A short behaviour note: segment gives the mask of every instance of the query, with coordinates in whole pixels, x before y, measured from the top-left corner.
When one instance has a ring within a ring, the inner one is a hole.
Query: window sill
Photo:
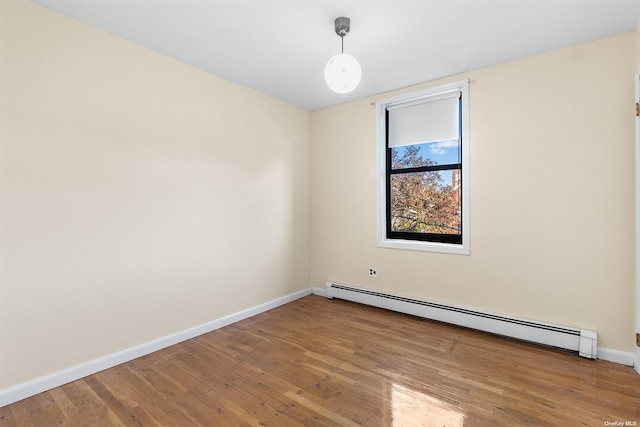
[[[382,239],[378,241],[378,247],[397,249],[421,251],[453,254],[462,255],[470,255],[468,243],[461,245],[457,244],[441,243],[396,239]]]

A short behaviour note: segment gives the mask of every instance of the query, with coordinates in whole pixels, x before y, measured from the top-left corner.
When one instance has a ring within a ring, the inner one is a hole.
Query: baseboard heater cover
[[[597,335],[595,331],[499,315],[438,303],[421,300],[344,285],[328,281],[325,285],[326,297],[331,298],[337,298],[439,321],[523,340],[579,352],[580,356],[592,359],[597,359]]]

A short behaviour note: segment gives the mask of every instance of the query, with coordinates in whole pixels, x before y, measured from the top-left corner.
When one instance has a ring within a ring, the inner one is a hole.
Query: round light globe
[[[337,93],[344,94],[352,91],[359,85],[361,78],[361,68],[359,62],[352,56],[348,54],[338,54],[331,58],[326,65],[324,74],[326,82],[330,89]]]

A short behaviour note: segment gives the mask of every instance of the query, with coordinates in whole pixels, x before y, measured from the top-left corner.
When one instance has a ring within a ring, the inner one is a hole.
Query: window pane
[[[401,232],[448,234],[461,235],[461,173],[459,169],[445,171],[398,174],[391,175],[391,232]]]
[[[414,167],[454,164],[461,163],[460,158],[460,146],[458,140],[450,140],[421,144],[404,146],[391,148],[392,162],[392,169],[400,169]]]

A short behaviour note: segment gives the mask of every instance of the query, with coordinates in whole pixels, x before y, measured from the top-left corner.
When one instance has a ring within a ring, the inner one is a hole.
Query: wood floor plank
[[[62,425],[68,423],[69,421],[67,417],[58,404],[52,392],[44,392],[33,397],[38,401],[39,407],[39,411],[36,415],[32,410],[31,415],[32,419],[36,425]]]
[[[10,405],[2,408],[3,416],[0,421],[2,422],[2,426],[11,424],[17,427],[32,427],[36,426],[33,421],[30,413],[28,409],[28,398]],[[4,416],[5,412],[7,416]]]
[[[106,424],[118,426],[123,425],[114,413],[111,408],[104,403],[91,389],[87,384],[84,378],[61,386],[61,388],[73,404],[75,409],[66,414],[71,425],[93,425]]]
[[[579,358],[576,354],[343,301],[309,296],[218,330],[1,408],[0,427],[83,426],[266,426],[283,427],[306,426],[369,426],[373,427],[424,426],[598,426],[617,421],[640,424],[640,377],[630,367]]]
[[[292,391],[287,391],[284,396],[297,402],[308,409],[338,425],[346,427],[359,427],[361,424],[354,422],[347,418],[342,416],[323,404],[323,402],[319,402],[312,398],[312,397],[301,392],[296,393]]]

